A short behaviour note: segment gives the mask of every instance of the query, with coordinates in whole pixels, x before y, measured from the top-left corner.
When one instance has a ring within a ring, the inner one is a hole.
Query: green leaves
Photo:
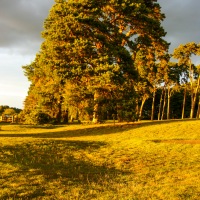
[[[152,62],[145,70],[150,71],[156,59],[167,50],[168,45],[162,38],[165,34],[160,22],[165,17],[161,14],[159,5],[153,0],[109,0],[111,1],[103,0],[56,0],[50,11],[48,16],[44,23],[44,30],[42,34],[44,41],[41,46],[40,50],[33,63],[24,67],[25,74],[31,82],[32,86],[29,91],[30,96],[34,94],[35,98],[30,97],[28,101],[32,102],[35,106],[40,105],[39,108],[48,113],[52,113],[51,117],[61,112],[62,108],[70,98],[71,92],[67,93],[72,88],[68,88],[70,84],[74,87],[84,88],[85,93],[94,94],[96,90],[105,91],[100,94],[106,98],[114,93],[118,96],[123,96],[126,91],[133,91],[133,85],[136,81],[139,74],[144,78],[146,75],[136,71],[137,65],[135,61],[135,56],[138,52],[143,51],[143,58],[152,54],[152,58],[144,59],[143,64],[147,65]],[[62,105],[57,104],[62,98]],[[78,97],[82,99],[83,95]]]
[[[179,47],[174,50],[173,57],[179,60],[179,64],[190,65],[191,61],[191,56],[194,55],[200,55],[200,44],[196,44],[195,42],[191,42],[184,45],[182,43]]]

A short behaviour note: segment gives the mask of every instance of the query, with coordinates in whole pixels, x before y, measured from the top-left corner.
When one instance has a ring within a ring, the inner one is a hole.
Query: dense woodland
[[[51,9],[45,21],[42,36],[44,40],[33,62],[23,67],[24,72],[31,84],[24,105],[24,109],[20,116],[24,123],[66,123],[71,119],[91,121],[95,123],[110,119],[117,119],[121,121],[133,121],[143,119],[159,120],[177,118],[199,118],[200,110],[199,86],[200,82],[199,73],[199,66],[194,65],[191,59],[193,55],[200,55],[200,45],[193,42],[181,45],[174,50],[173,54],[169,54],[168,50],[170,44],[163,39],[166,34],[161,23],[165,18],[160,6],[155,0],[76,0],[55,0],[55,3]]]

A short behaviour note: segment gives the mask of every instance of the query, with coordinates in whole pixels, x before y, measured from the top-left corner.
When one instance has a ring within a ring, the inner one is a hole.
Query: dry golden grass
[[[183,200],[187,199],[198,200],[200,195],[200,121],[196,120],[189,120],[181,121],[175,121],[153,122],[145,122],[129,124],[118,124],[114,127],[112,124],[94,125],[44,126],[2,125],[0,132],[0,199],[66,199],[89,200],[93,199],[104,200],[116,199],[117,200],[156,199]]]

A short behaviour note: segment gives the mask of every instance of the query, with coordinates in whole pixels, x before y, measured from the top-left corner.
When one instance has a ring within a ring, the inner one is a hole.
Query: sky
[[[24,75],[22,68],[22,66],[29,64],[34,60],[36,54],[39,50],[42,42],[41,33],[44,21],[48,15],[50,9],[54,3],[54,0],[0,0],[0,105],[7,105],[11,107],[22,108],[23,110],[23,103],[27,94],[30,83]],[[199,10],[200,4],[200,0],[158,0],[162,10],[166,17],[162,24],[162,25],[167,33],[165,40],[171,43],[170,48],[170,53],[181,44],[192,42],[200,43],[200,14]],[[200,63],[200,58],[194,57],[194,63],[196,64]]]

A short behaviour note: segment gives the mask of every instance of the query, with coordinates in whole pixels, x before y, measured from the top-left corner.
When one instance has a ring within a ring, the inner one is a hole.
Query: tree
[[[10,115],[17,114],[21,112],[21,109],[13,107],[10,107],[6,105],[0,105],[0,115],[5,114]]]
[[[166,88],[167,90],[167,119],[170,119],[170,102],[172,94],[177,90],[178,90],[179,86],[179,79],[181,75],[181,71],[177,63],[172,62],[168,61],[165,71],[165,74],[163,79],[164,85],[164,89],[165,95],[166,97]],[[164,97],[163,112],[162,119],[163,117],[165,108],[164,110],[164,108],[166,103]]]
[[[181,70],[180,83],[180,89],[183,89],[184,90],[183,97],[182,110],[182,114],[181,118],[184,119],[185,113],[186,100],[188,88],[189,88],[188,86],[189,76],[187,68],[183,67],[185,66],[180,66]]]
[[[101,11],[105,6],[105,2],[100,2],[96,5],[93,1],[75,2],[77,1],[56,1],[56,3],[51,10],[49,15],[45,22],[45,29],[43,32],[43,36],[45,40],[41,47],[39,58],[36,62],[37,68],[34,67],[35,71],[38,71],[40,75],[44,72],[46,76],[39,79],[39,82],[43,82],[40,88],[40,92],[47,96],[53,92],[54,102],[58,103],[58,119],[61,113],[63,100],[63,89],[65,86],[67,80],[72,81],[77,84],[81,84],[86,85],[88,90],[91,90],[94,94],[94,101],[97,102],[97,98],[101,92],[102,88],[106,88],[112,90],[113,84],[117,85],[123,80],[117,77],[118,76],[122,78],[127,74],[126,70],[133,71],[130,53],[122,46],[116,43],[113,39],[116,34],[115,27],[110,24],[109,27],[105,26],[108,20],[103,20],[103,15]],[[94,113],[98,112],[97,103],[94,107]],[[52,88],[53,84],[55,87]],[[96,119],[96,114],[94,116]]]
[[[93,121],[98,122],[100,106],[100,100],[111,96],[111,94],[116,94],[120,89],[120,93],[125,92],[130,89],[129,87],[133,85],[138,75],[134,67],[135,54],[142,49],[149,48],[148,52],[153,51],[157,57],[161,56],[167,48],[167,44],[162,38],[165,34],[164,30],[161,26],[160,21],[164,19],[164,15],[160,13],[160,6],[153,0],[138,0],[137,2],[133,0],[128,1],[124,0],[120,1],[116,0],[112,1],[102,0],[103,1],[93,0],[82,0],[78,1],[74,0],[55,0],[55,4],[50,11],[49,15],[45,21],[42,35],[44,39],[40,51],[31,65],[24,67],[25,73],[32,82],[32,88],[30,88],[30,95],[35,94],[36,99],[35,109],[41,109],[52,113],[51,116],[55,116],[60,123],[61,116],[67,101],[65,93],[70,83],[77,86],[85,88],[85,92],[93,95]]]
[[[199,91],[200,83],[200,65],[197,65],[196,67],[197,71],[197,75],[196,88],[196,93],[200,92]],[[198,103],[198,107],[196,115],[196,118],[199,119],[200,117],[200,95],[198,96],[199,100]]]
[[[193,42],[191,42],[184,45],[180,45],[179,47],[174,50],[173,57],[179,60],[179,65],[183,65],[187,70],[189,74],[190,85],[191,101],[191,107],[190,118],[193,118],[195,106],[197,95],[199,84],[199,78],[197,82],[197,86],[196,89],[194,85],[194,81],[196,78],[196,67],[192,62],[192,55],[200,55],[200,44],[197,44]]]
[[[1,105],[0,108],[0,115],[3,115],[1,114],[5,111],[4,110],[9,108],[9,106]]]
[[[12,115],[16,114],[16,111],[12,108],[8,108],[4,110],[3,115]]]

